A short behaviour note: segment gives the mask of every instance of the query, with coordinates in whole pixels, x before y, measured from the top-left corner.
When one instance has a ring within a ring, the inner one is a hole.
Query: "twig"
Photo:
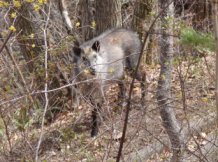
[[[1,110],[0,108],[0,116],[2,119],[5,130],[6,136],[9,146],[10,154],[12,150],[11,138],[10,137],[10,132],[8,128],[8,123],[7,123],[2,111]]]
[[[4,47],[5,49],[12,61],[14,65],[17,70],[20,77],[23,83],[23,87],[24,86],[27,93],[29,94],[30,92],[29,87],[28,87],[23,75],[23,74],[20,69],[16,61],[16,60],[11,52],[11,49],[8,48],[6,43]],[[33,103],[34,103],[33,99],[30,95],[29,98],[32,104]],[[4,41],[2,36],[0,33],[0,38],[2,38],[2,42],[7,42],[5,41]]]
[[[48,98],[48,81],[47,83],[48,79],[48,52],[47,35],[47,30],[49,21],[50,13],[51,1],[49,4],[49,8],[46,22],[45,27],[43,31],[44,36],[45,52],[45,63],[44,61],[45,67],[45,85],[44,89],[45,93],[44,92],[45,98],[45,104],[42,120],[41,127],[41,131],[38,143],[36,150],[36,154],[35,161],[38,162],[38,159],[39,151],[42,140],[44,128],[45,117],[47,110],[49,101]]]
[[[8,35],[0,49],[0,54],[2,52],[6,45],[13,33],[13,31],[10,31],[9,35]],[[21,19],[21,17],[19,17],[15,23],[15,26]],[[2,36],[1,35],[1,37],[2,37]]]
[[[9,40],[13,33],[12,31],[11,31],[5,40],[3,44],[0,49],[0,53],[1,53]],[[1,35],[0,39],[2,37]]]

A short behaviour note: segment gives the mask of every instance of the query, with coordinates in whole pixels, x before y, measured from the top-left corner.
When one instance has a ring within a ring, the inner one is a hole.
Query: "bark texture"
[[[212,6],[213,6],[214,21],[215,22],[214,25],[215,41],[216,49],[216,101],[217,117],[217,128],[218,126],[218,0],[215,0]]]
[[[175,115],[171,102],[171,98],[172,98],[170,90],[171,90],[171,81],[173,50],[173,37],[169,35],[171,35],[173,31],[172,25],[172,20],[174,12],[174,7],[172,2],[166,10],[166,5],[170,4],[170,0],[159,0],[159,2],[160,8],[165,10],[163,13],[161,16],[161,32],[160,49],[161,47],[160,59],[161,69],[158,83],[157,96],[158,104],[160,112],[161,117],[163,122],[163,125],[165,128],[169,137],[171,143],[173,154],[173,156],[171,160],[173,162],[180,162],[182,161],[181,152],[183,142],[183,138],[180,132],[180,127]]]
[[[133,30],[138,32],[140,39],[143,40],[143,35],[146,33],[144,32],[148,32],[148,29],[152,21],[152,14],[151,14],[154,9],[154,0],[146,0],[148,1],[142,0],[137,0],[135,4],[134,13],[132,21],[132,26]],[[145,62],[150,65],[153,64],[159,60],[156,51],[154,51],[155,47],[155,42],[157,45],[157,41],[154,40],[155,35],[151,34],[149,36],[148,46],[145,57],[143,62]],[[154,32],[154,29],[152,29],[151,32]]]
[[[122,22],[121,11],[121,1],[119,0],[96,0],[96,34],[98,35],[108,29],[109,29],[113,27],[120,27]]]
[[[81,24],[81,30],[80,28],[81,33],[81,37],[83,42],[88,40],[93,37],[93,29],[91,27],[92,16],[93,14],[91,10],[90,12],[91,8],[89,7],[90,3],[89,5],[89,0],[80,0],[78,4],[78,10],[79,20]]]
[[[150,13],[151,15],[153,0],[146,0],[148,1],[142,0],[137,0],[135,4],[134,13],[132,23],[132,28],[139,33],[139,36],[142,40],[143,38],[144,32],[148,30],[150,23],[151,17]]]

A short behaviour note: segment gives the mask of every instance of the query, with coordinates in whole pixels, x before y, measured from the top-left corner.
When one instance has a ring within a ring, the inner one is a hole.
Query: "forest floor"
[[[99,135],[95,138],[90,137],[91,112],[92,108],[90,104],[84,101],[77,108],[61,112],[53,123],[45,126],[40,150],[39,151],[39,159],[44,162],[80,162],[115,161],[117,154],[121,138],[125,114],[125,109],[121,106],[117,106],[119,101],[118,97],[118,85],[112,85],[106,96],[107,101],[104,106],[102,114],[102,122]],[[175,60],[174,63],[174,68],[172,72],[172,106],[183,130],[185,130],[189,124],[196,126],[204,119],[205,127],[199,130],[197,134],[187,140],[187,146],[190,150],[194,150],[199,146],[206,145],[205,139],[209,133],[214,130],[213,121],[206,123],[210,119],[214,119],[215,109],[215,62],[214,55],[211,54],[204,58],[190,59],[184,60],[180,62]],[[144,105],[141,105],[140,100],[141,91],[138,82],[136,82],[131,103],[131,111],[129,117],[128,127],[122,156],[122,160],[127,161],[134,161],[128,160],[128,156],[134,153],[140,154],[140,151],[147,147],[147,152],[151,152],[152,156],[147,160],[148,162],[165,161],[173,154],[170,151],[166,133],[162,125],[156,98],[156,91],[159,74],[159,66],[146,66],[146,99]],[[11,136],[11,143],[12,149],[10,153],[6,151],[0,151],[4,153],[0,157],[0,161],[34,161],[35,155],[35,148],[37,145],[41,129],[32,125],[23,132],[15,131]],[[161,151],[159,145],[150,145],[156,143],[163,145]],[[126,78],[127,86],[131,79]],[[184,88],[181,88],[181,83],[184,83]]]

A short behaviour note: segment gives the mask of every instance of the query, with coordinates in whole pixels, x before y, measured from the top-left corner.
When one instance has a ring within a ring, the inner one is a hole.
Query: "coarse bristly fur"
[[[94,77],[96,86],[90,87],[89,91],[95,93],[97,95],[89,95],[92,96],[90,99],[95,106],[92,115],[93,120],[92,123],[92,129],[91,136],[96,136],[98,132],[99,119],[98,118],[98,109],[100,109],[103,102],[104,90],[104,86],[109,82],[113,81],[117,81],[122,91],[124,90],[124,87],[122,81],[124,74],[124,70],[126,69],[130,71],[134,70],[137,64],[141,48],[141,42],[138,37],[137,33],[133,32],[133,31],[122,28],[115,28],[106,31],[100,35],[82,44],[78,47],[74,47],[74,55],[75,61],[79,68],[79,72],[85,69],[89,69],[89,70]],[[137,79],[141,81],[140,75],[136,75]],[[121,92],[122,98],[125,92]],[[85,93],[88,93],[87,89]],[[95,90],[92,88],[95,87]]]

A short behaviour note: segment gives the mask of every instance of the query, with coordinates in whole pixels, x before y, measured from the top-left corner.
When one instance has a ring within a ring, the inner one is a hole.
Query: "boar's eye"
[[[89,60],[85,57],[82,57],[83,62],[86,66],[90,66],[91,65]]]
[[[82,59],[84,61],[87,59],[83,56]]]
[[[96,59],[97,57],[96,53],[94,56],[93,54],[93,58]]]
[[[92,46],[92,48],[94,51],[99,52],[100,50],[100,42],[99,41],[95,41]]]

